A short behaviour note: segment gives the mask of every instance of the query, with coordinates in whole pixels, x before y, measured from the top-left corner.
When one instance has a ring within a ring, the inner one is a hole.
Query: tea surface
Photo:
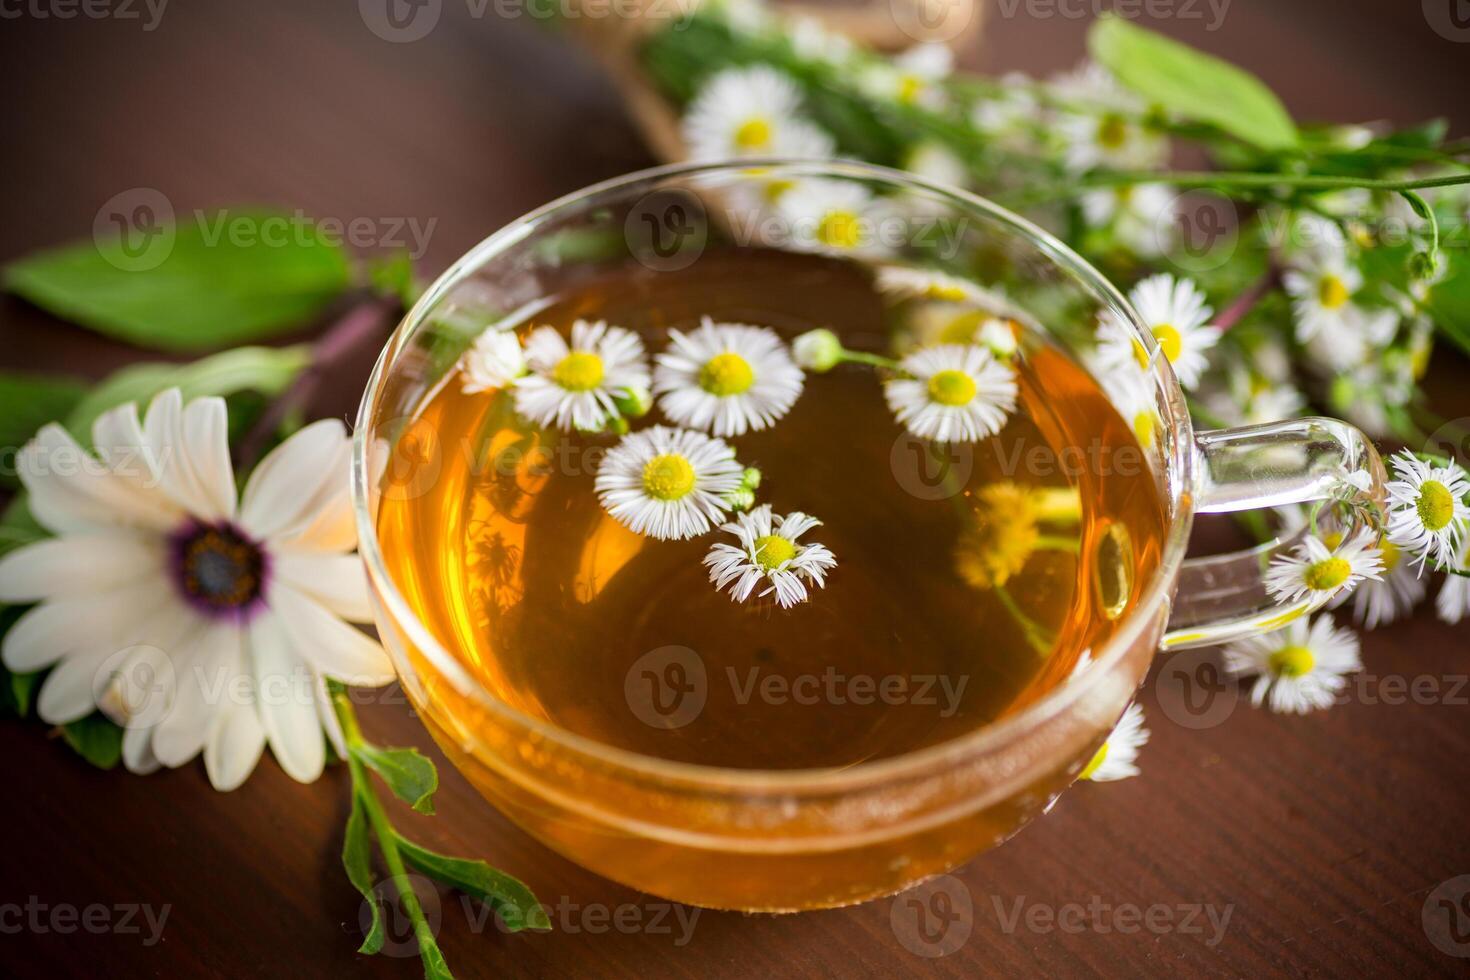
[[[831,548],[839,564],[806,602],[784,610],[769,598],[738,603],[712,585],[702,560],[713,542],[733,539],[717,531],[679,542],[637,536],[610,517],[593,490],[596,467],[617,436],[541,430],[516,417],[506,392],[463,393],[453,377],[426,401],[389,467],[436,457],[437,477],[424,494],[383,497],[377,519],[390,574],[425,624],[489,691],[523,712],[603,743],[673,760],[739,768],[843,767],[946,741],[1014,711],[1067,677],[1083,652],[1106,639],[1158,562],[1164,518],[1159,493],[1134,434],[1083,370],[1035,331],[1023,331],[1015,366],[1019,403],[999,433],[975,445],[936,447],[906,435],[884,400],[881,371],[855,363],[808,375],[795,407],[773,427],[725,440],[764,476],[757,497],[780,514],[800,510],[823,521],[804,538]],[[538,311],[523,328],[604,319],[640,333],[651,356],[666,348],[668,328],[691,330],[702,318],[772,327],[787,341],[816,326],[834,329],[849,348],[900,355],[911,342],[951,342],[981,322],[974,311],[950,302],[884,298],[858,265],[785,252],[709,253],[684,272],[654,274],[638,267],[578,283]],[[633,429],[666,422],[657,407]]]

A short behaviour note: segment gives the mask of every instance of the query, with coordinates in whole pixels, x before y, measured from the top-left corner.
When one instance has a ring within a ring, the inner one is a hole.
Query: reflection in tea
[[[1134,431],[1090,378],[1037,328],[998,311],[994,298],[962,281],[774,251],[710,251],[687,270],[652,274],[636,266],[579,282],[515,326],[528,356],[545,346],[566,357],[577,320],[628,330],[646,348],[646,375],[659,392],[658,353],[700,351],[719,340],[702,323],[753,325],[782,342],[764,354],[785,372],[792,340],[816,328],[831,329],[846,349],[873,355],[785,380],[768,418],[747,426],[687,398],[630,420],[634,434],[699,425],[734,453],[719,488],[727,514],[660,537],[599,497],[598,474],[619,464],[619,433],[559,429],[555,404],[453,376],[427,401],[395,449],[389,478],[419,471],[431,456],[437,475],[410,493],[384,493],[377,525],[389,571],[422,621],[489,691],[524,713],[600,742],[669,760],[750,769],[844,767],[944,742],[1017,710],[1067,678],[1085,651],[1104,643],[1158,561],[1164,525],[1163,502]],[[938,425],[926,405],[966,404],[998,370],[1014,388],[993,416]],[[771,570],[817,546],[832,560],[799,581],[803,600],[772,591]],[[682,456],[651,448],[637,466],[661,466],[654,490],[697,479],[675,465]],[[751,383],[732,360],[707,377],[706,391],[744,391]],[[925,367],[916,350],[991,351]],[[711,581],[711,549],[720,543],[731,575]],[[796,513],[817,518],[782,538],[779,519]],[[641,374],[620,339],[621,371]],[[570,382],[594,390],[590,364]]]

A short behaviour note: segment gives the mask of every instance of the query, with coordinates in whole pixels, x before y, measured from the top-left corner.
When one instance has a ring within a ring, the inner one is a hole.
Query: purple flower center
[[[267,556],[255,542],[229,522],[206,524],[192,521],[174,534],[172,541],[175,580],[185,600],[200,611],[213,615],[247,614],[262,598],[268,567]]]

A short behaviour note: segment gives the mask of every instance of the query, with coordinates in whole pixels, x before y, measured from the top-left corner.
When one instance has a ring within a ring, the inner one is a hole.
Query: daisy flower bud
[[[821,373],[828,371],[841,361],[843,346],[835,333],[826,329],[815,329],[799,336],[794,340],[792,349],[796,364],[805,370]]]

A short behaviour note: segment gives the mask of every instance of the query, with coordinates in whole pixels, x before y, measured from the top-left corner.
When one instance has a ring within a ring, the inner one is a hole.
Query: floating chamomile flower
[[[1427,560],[1446,566],[1453,562],[1470,519],[1470,511],[1463,499],[1470,490],[1465,471],[1453,460],[1442,466],[1431,465],[1406,450],[1393,457],[1392,462],[1396,479],[1387,484],[1390,510],[1389,537],[1416,558],[1421,572]]]
[[[722,526],[721,530],[735,535],[741,543],[737,546],[724,543],[715,543],[703,561],[710,570],[710,579],[718,590],[729,590],[734,601],[744,602],[763,580],[770,583],[758,596],[773,594],[784,609],[808,599],[807,582],[823,588],[826,573],[837,565],[831,550],[818,543],[800,544],[799,537],[822,522],[806,514],[793,512],[783,517],[774,517],[770,505],[763,505]]]
[[[796,84],[785,75],[767,66],[722,70],[706,83],[684,116],[682,127],[691,160],[710,161],[766,156],[825,158],[832,154],[832,141],[819,128],[799,118],[800,94]]]
[[[1137,284],[1130,293],[1129,299],[1158,344],[1160,352],[1168,359],[1181,385],[1187,389],[1195,387],[1207,365],[1206,354],[1220,339],[1221,331],[1208,323],[1213,313],[1203,294],[1192,281],[1163,273],[1148,278]],[[1148,363],[1147,355],[1120,317],[1111,310],[1104,312],[1099,329],[1099,359],[1106,369],[1125,367],[1130,360],[1146,370]]]
[[[531,373],[518,379],[514,391],[516,412],[536,424],[567,430],[597,431],[619,416],[617,401],[632,392],[647,388],[650,382],[642,341],[633,332],[599,321],[592,323],[579,319],[573,324],[570,345],[554,327],[542,326],[532,331],[525,343],[526,360]]]
[[[1280,601],[1285,602],[1308,597],[1315,603],[1326,602],[1342,591],[1351,589],[1364,579],[1379,580],[1382,575],[1383,562],[1381,552],[1373,543],[1373,533],[1365,528],[1333,549],[1316,536],[1308,535],[1291,555],[1279,556],[1273,560],[1265,575],[1267,590]]]
[[[737,324],[717,324],[705,316],[699,328],[687,334],[671,329],[669,349],[657,355],[653,386],[663,412],[674,422],[721,436],[736,436],[765,429],[788,412],[803,390],[803,374],[776,333],[768,328]]]
[[[492,327],[481,333],[460,360],[461,390],[465,395],[509,387],[526,372],[525,355],[515,331]]]
[[[1151,733],[1144,725],[1143,709],[1136,702],[1129,705],[1121,720],[1077,778],[1096,782],[1113,781],[1140,775],[1136,762],[1139,750],[1148,740]]]
[[[1436,598],[1436,611],[1440,619],[1448,623],[1457,624],[1470,613],[1470,577],[1453,574],[1447,574]],[[1457,562],[1453,567],[1459,570],[1470,568],[1470,536],[1467,536],[1461,546]]]
[[[1391,623],[1412,611],[1426,597],[1427,589],[1420,576],[1405,559],[1404,551],[1393,541],[1386,538],[1380,544],[1383,563],[1383,577],[1378,580],[1367,580],[1359,584],[1351,593],[1354,619],[1368,629]],[[1348,593],[1342,593],[1329,604],[1336,609],[1348,601]]]
[[[903,359],[901,369],[912,377],[895,378],[885,383],[885,397],[898,420],[912,435],[942,443],[977,442],[1001,430],[1016,405],[1018,390],[1013,370],[996,359],[987,348],[975,345],[939,345],[914,352]]]
[[[1276,632],[1242,639],[1224,648],[1225,666],[1231,674],[1241,677],[1257,676],[1251,691],[1251,702],[1258,706],[1264,703],[1274,712],[1304,714],[1311,710],[1330,707],[1346,683],[1344,675],[1361,669],[1358,637],[1349,630],[1336,627],[1328,614],[1309,620],[1299,620]]]
[[[731,508],[727,496],[741,489],[745,474],[732,449],[724,442],[694,431],[655,426],[626,436],[609,451],[599,467],[594,486],[604,508],[615,519],[634,532],[662,540],[690,538],[706,532]]]

